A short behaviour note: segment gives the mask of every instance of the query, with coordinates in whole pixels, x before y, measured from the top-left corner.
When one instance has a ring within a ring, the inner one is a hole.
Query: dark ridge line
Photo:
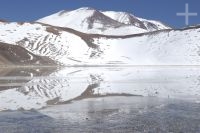
[[[135,34],[125,35],[109,35],[97,34],[93,34],[85,33],[75,30],[71,28],[63,27],[54,26],[47,24],[46,24],[39,22],[35,22],[36,24],[40,24],[44,26],[48,26],[59,29],[63,31],[65,31],[76,35],[82,38],[83,37],[85,36],[86,38],[86,36],[90,38],[105,38],[103,37],[108,38],[120,38],[124,39],[134,37],[139,37],[145,35],[149,35],[150,33],[150,35],[154,33],[158,33],[159,31],[159,33],[165,31],[170,31],[173,29],[169,29],[156,31],[144,33]]]
[[[13,22],[3,21],[6,23],[17,23],[21,25],[23,25],[25,23],[35,24],[39,24],[43,26],[47,26],[58,29],[64,31],[74,34],[82,38],[83,39],[82,37],[87,36],[89,36],[89,38],[113,38],[115,39],[119,38],[124,39],[134,37],[138,37],[147,35],[158,34],[163,32],[178,31],[183,31],[193,29],[199,29],[200,27],[200,25],[190,26],[182,28],[168,29],[160,30],[149,32],[135,34],[125,35],[109,35],[97,34],[93,34],[85,33],[75,30],[71,28],[55,26],[39,22],[30,22],[26,21],[22,22]]]
[[[0,19],[0,23],[1,22],[5,23],[9,21],[2,19]]]
[[[60,99],[54,99],[57,100],[56,103],[56,105],[66,104],[70,103],[74,101],[77,101],[90,98],[94,98],[109,97],[119,96],[132,97],[144,97],[141,95],[137,95],[125,93],[107,93],[106,95],[98,94],[94,94],[94,89],[100,86],[100,83],[92,83],[94,84],[89,84],[85,90],[84,92],[83,92],[78,96],[69,100],[61,102],[57,101]]]
[[[147,35],[158,34],[163,32],[178,31],[183,31],[192,29],[196,29],[200,28],[200,25],[187,27],[186,28],[174,29],[167,29],[155,31],[142,33],[135,34],[125,35],[109,35],[97,34],[93,34],[85,33],[75,30],[71,28],[63,27],[53,26],[51,25],[38,22],[34,22],[34,23],[43,25],[44,26],[48,26],[59,29],[63,31],[66,31],[74,34],[81,37],[82,38],[84,36],[90,36],[90,38],[102,38],[100,37],[104,38],[102,37],[108,38],[112,38],[116,39],[119,38],[124,39],[134,37],[138,37]]]

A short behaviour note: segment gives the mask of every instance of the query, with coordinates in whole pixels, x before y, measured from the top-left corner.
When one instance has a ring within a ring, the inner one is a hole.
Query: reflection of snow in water
[[[168,67],[162,68],[144,67],[138,68],[134,67],[118,68],[98,68],[92,67],[90,68],[66,68],[53,73],[48,76],[24,77],[17,77],[14,75],[10,77],[0,77],[0,81],[8,81],[8,84],[4,83],[0,83],[2,89],[2,86],[9,86],[14,88],[10,89],[7,89],[0,91],[0,110],[4,110],[9,109],[15,110],[20,108],[29,109],[34,108],[36,109],[55,104],[63,103],[67,103],[73,100],[78,100],[92,97],[111,96],[117,96],[121,95],[126,96],[132,96],[134,95],[156,97],[172,98],[187,99],[185,98],[194,99],[192,98],[198,99],[200,95],[200,88],[199,83],[200,69],[196,68],[166,68]],[[10,79],[13,82],[10,85]],[[16,79],[18,82],[14,83]],[[15,86],[22,86],[20,87],[14,87]]]

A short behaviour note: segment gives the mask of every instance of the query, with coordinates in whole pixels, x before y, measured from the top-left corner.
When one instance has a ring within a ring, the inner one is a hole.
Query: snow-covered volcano
[[[65,27],[71,28],[85,33],[101,34],[108,35],[125,35],[139,33],[153,31],[157,30],[170,29],[170,27],[160,22],[156,21],[141,19],[131,14],[123,12],[105,11],[99,11],[95,9],[86,7],[82,8],[80,8],[76,10],[68,11],[64,10],[49,16],[40,19],[36,22],[39,22],[52,25],[54,26]]]
[[[84,66],[93,65],[91,66],[102,65],[200,65],[200,26],[196,26],[183,29],[171,29],[167,26],[157,21],[151,21],[144,19],[138,18],[133,15],[121,12],[104,11],[100,11],[90,8],[81,8],[73,11],[63,11],[42,19],[37,22],[27,22],[23,23],[11,22],[0,22],[0,42],[7,44],[18,45],[37,56],[46,57],[60,64],[71,66],[77,65]]]

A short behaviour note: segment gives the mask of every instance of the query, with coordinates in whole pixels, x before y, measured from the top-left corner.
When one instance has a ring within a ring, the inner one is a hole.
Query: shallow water
[[[69,132],[188,132],[200,132],[200,68],[196,67],[144,67],[80,67],[56,68],[34,68],[24,69],[20,68],[16,69],[0,69],[0,133],[12,132],[31,133],[56,132],[60,133]]]

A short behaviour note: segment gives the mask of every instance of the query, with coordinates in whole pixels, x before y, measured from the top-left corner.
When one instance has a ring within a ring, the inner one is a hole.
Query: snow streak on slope
[[[47,57],[37,56],[29,52],[25,49],[19,46],[6,44],[4,43],[0,43],[0,65],[2,66],[6,66],[24,65],[28,66],[32,65],[37,66],[48,66],[52,65],[57,66],[58,64],[52,60],[51,60]]]
[[[166,25],[161,22],[153,20],[149,20],[141,18],[138,18],[138,20],[140,20],[145,26],[148,31],[153,31],[165,29],[170,29],[172,28]]]

